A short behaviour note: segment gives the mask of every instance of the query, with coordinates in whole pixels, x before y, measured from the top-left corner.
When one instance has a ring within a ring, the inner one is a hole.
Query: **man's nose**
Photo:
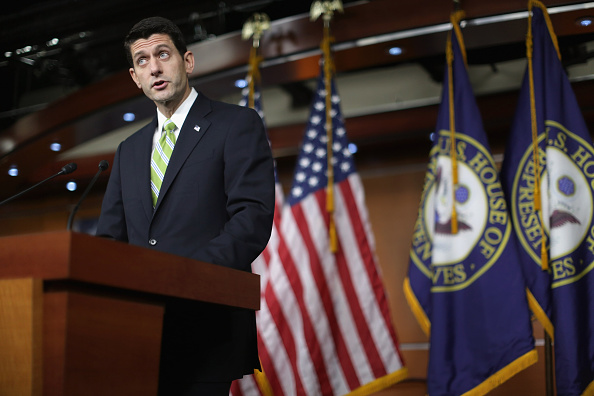
[[[161,74],[162,71],[161,68],[160,64],[156,58],[151,58],[149,62],[150,69],[151,73],[151,75],[155,76]]]

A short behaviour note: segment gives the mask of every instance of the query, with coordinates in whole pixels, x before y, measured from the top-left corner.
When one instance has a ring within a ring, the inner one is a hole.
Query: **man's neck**
[[[170,118],[181,105],[188,97],[190,95],[191,89],[189,85],[180,99],[175,99],[165,102],[155,102],[157,107],[162,114],[168,118]]]

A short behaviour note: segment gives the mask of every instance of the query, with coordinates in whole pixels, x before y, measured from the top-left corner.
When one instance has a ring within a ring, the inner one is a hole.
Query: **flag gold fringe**
[[[408,377],[408,369],[404,367],[400,369],[387,375],[376,379],[346,394],[345,396],[363,396],[370,395],[387,388],[399,382],[400,382]]]
[[[427,337],[430,337],[431,323],[429,319],[422,308],[412,289],[410,282],[410,279],[407,275],[403,283],[403,289],[406,300],[409,306],[421,328]]]
[[[561,56],[556,35],[554,32],[553,26],[549,16],[548,11],[545,5],[541,2],[537,0],[529,0],[529,11],[531,16],[531,10],[534,6],[538,7],[543,11],[543,15],[553,44],[558,56],[559,60],[561,60]]]
[[[540,213],[541,225],[541,267],[543,271],[549,270],[549,260],[547,248],[547,237],[545,232],[544,225],[542,202],[541,180],[540,169],[541,170],[538,140],[535,100],[534,84],[533,61],[532,9],[533,7],[537,7],[542,10],[550,36],[556,50],[559,59],[561,59],[557,38],[553,30],[551,21],[546,8],[540,1],[534,0],[529,0],[528,5],[529,10],[528,31],[526,39],[526,44],[529,75],[530,93],[531,125],[533,152],[533,157],[535,169],[534,206],[535,210]]]
[[[460,22],[465,18],[465,12],[461,10],[452,13],[450,19],[453,26],[453,29],[459,43],[464,62],[465,65],[467,65],[467,58],[466,51],[462,34],[460,27]]]
[[[538,302],[529,289],[526,289],[527,300],[529,307],[536,319],[540,322],[544,329],[553,341],[554,339],[554,327],[552,323]]]
[[[338,244],[337,239],[336,228],[334,220],[334,168],[332,163],[333,153],[333,125],[331,113],[332,107],[332,76],[334,69],[331,56],[331,43],[333,39],[330,34],[329,22],[325,20],[324,27],[324,35],[321,48],[322,47],[324,67],[324,80],[326,93],[325,102],[326,121],[325,126],[327,137],[327,165],[328,175],[326,203],[326,208],[329,215],[329,235],[330,251],[335,254],[338,249]]]
[[[585,390],[582,394],[582,396],[594,396],[594,381],[592,381]]]
[[[274,394],[272,390],[272,388],[263,370],[262,371],[258,370],[254,370],[254,378],[263,396],[274,396]]]
[[[521,371],[534,364],[538,361],[538,356],[537,351],[533,349],[515,360],[489,377],[479,385],[471,390],[463,394],[462,396],[481,396],[486,394],[506,381]]]

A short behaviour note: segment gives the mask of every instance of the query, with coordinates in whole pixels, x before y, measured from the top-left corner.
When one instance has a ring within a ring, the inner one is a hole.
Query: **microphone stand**
[[[48,181],[52,179],[57,176],[64,174],[68,174],[76,170],[77,166],[75,163],[70,163],[62,168],[61,171],[30,187],[19,193],[0,202],[0,206],[22,195],[27,192]]]
[[[99,169],[92,179],[83,193],[81,197],[71,212],[68,221],[67,226],[67,230],[71,230],[73,222],[74,217],[81,203],[85,199],[89,192],[101,173],[108,168],[109,164],[106,160],[102,160],[99,164]]]

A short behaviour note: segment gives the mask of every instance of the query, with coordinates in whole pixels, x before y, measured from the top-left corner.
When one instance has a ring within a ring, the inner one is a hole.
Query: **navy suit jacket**
[[[150,188],[150,161],[153,137],[157,124],[157,118],[121,143],[117,150],[102,207],[97,234],[156,250],[246,271],[251,271],[251,263],[265,247],[270,237],[274,210],[274,172],[272,155],[261,118],[254,110],[211,100],[199,93],[184,122],[164,177],[158,200],[153,210]],[[250,373],[259,366],[256,341],[255,314],[251,312],[197,304],[191,308],[179,302],[166,307],[161,366],[177,363],[176,371],[184,371],[183,376],[192,380],[227,381]]]

